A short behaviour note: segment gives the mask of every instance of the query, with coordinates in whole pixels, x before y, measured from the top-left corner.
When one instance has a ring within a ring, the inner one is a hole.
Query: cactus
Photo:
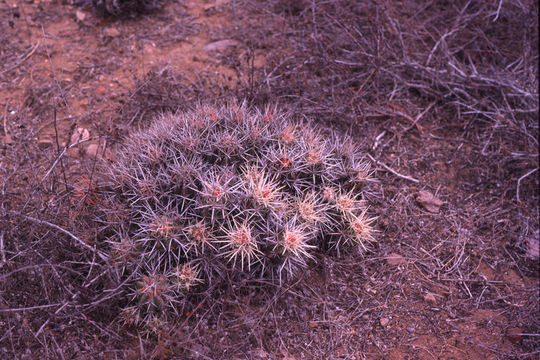
[[[159,9],[162,2],[161,0],[96,0],[88,1],[82,0],[83,4],[91,2],[96,10],[103,16],[113,16],[117,17],[147,13]]]
[[[293,277],[296,271],[309,265],[318,249],[335,248],[338,252],[354,244],[364,251],[374,239],[374,218],[369,217],[366,196],[369,183],[373,181],[370,165],[349,139],[328,132],[324,133],[308,123],[294,123],[287,114],[268,108],[262,112],[233,103],[224,107],[200,106],[191,112],[162,115],[146,130],[133,134],[119,154],[115,165],[108,173],[106,218],[116,221],[104,220],[111,256],[119,278],[128,282],[131,304],[121,313],[125,322],[136,325],[175,313],[180,301],[195,288],[227,273],[236,276],[259,276],[278,281]]]

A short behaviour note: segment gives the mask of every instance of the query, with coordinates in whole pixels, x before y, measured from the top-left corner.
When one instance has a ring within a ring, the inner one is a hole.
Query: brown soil
[[[211,1],[207,0],[167,1],[160,11],[123,18],[102,18],[89,6],[45,0],[0,0],[0,206],[0,357],[28,359],[58,358],[331,359],[540,359],[538,178],[538,155],[538,24],[538,2],[503,5],[495,22],[499,1],[470,10],[463,1],[435,6],[427,2],[370,4],[357,15],[340,1]],[[114,161],[115,148],[132,129],[143,127],[159,112],[183,110],[199,102],[224,102],[233,97],[257,106],[278,103],[300,118],[305,115],[319,123],[352,134],[376,162],[380,181],[373,199],[379,230],[378,243],[368,254],[321,254],[304,275],[282,287],[252,283],[219,286],[195,298],[190,309],[158,336],[143,336],[137,329],[122,327],[116,319],[122,299],[106,296],[112,287],[86,266],[98,261],[71,240],[66,231],[94,246],[95,235],[89,211],[99,201],[92,197],[96,161]],[[500,83],[474,76],[465,81],[439,78],[428,72],[446,66],[448,51],[457,65],[474,63]],[[405,60],[422,53],[425,69],[400,66],[393,51],[401,41],[409,44]],[[89,139],[61,154],[63,147],[77,141],[77,128],[88,129]],[[434,21],[422,28],[412,20],[421,12]],[[521,100],[506,96],[506,86],[521,89]],[[477,108],[461,107],[460,88]],[[438,199],[428,205],[419,194],[423,189]],[[497,69],[508,69],[508,78],[498,78]],[[491,18],[475,17],[475,11],[491,13]],[[460,39],[461,52],[451,48]]]

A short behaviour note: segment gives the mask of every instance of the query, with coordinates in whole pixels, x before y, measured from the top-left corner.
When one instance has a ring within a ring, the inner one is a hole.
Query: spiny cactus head
[[[160,307],[164,305],[165,301],[164,296],[168,289],[168,284],[166,276],[161,274],[150,274],[146,275],[142,275],[140,279],[136,284],[137,287],[136,294],[140,303],[147,307]]]
[[[250,226],[248,221],[243,222],[245,223],[239,224],[235,223],[226,228],[222,228],[222,230],[225,235],[220,242],[223,243],[223,250],[222,255],[235,266],[238,262],[243,271],[245,265],[249,271],[254,262],[259,261],[262,253],[259,249],[259,245],[255,236],[252,226]]]
[[[205,281],[200,278],[200,270],[198,266],[190,263],[185,263],[187,264],[178,265],[174,270],[171,277],[173,282],[175,283],[178,290],[189,290],[199,284],[203,283]]]
[[[312,258],[310,251],[316,248],[314,245],[308,244],[313,234],[304,228],[304,227],[292,224],[287,224],[282,234],[279,244],[282,251],[282,255],[290,257],[294,257],[300,259]]]
[[[374,234],[377,231],[373,228],[373,224],[377,218],[371,217],[367,217],[366,213],[367,209],[364,209],[361,214],[354,216],[349,216],[349,223],[351,234],[350,240],[355,243],[366,249],[367,244],[375,241]]]

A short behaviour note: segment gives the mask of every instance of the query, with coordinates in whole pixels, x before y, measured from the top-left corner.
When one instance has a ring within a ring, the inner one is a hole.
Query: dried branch
[[[395,170],[391,168],[387,165],[375,159],[368,153],[369,154],[366,154],[370,159],[371,160],[377,164],[379,164],[388,171],[400,178],[417,183],[420,183],[420,181],[412,177],[401,174]]]

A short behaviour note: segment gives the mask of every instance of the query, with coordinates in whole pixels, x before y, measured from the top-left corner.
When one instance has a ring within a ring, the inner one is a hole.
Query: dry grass
[[[55,123],[52,104],[63,110],[66,96],[81,90],[45,77],[26,90],[25,102],[2,105],[16,111],[0,128],[16,141],[0,145],[0,354],[29,358],[152,357],[219,358],[385,358],[534,359],[539,357],[540,310],[538,306],[538,260],[530,258],[529,239],[538,239],[538,2],[529,1],[440,2],[300,1],[233,1],[229,5],[231,24],[222,31],[245,45],[215,56],[219,63],[236,69],[239,84],[233,89],[213,82],[211,73],[201,73],[195,82],[170,69],[150,72],[122,95],[123,101],[86,115],[103,119],[96,125],[112,144],[121,140],[126,128],[142,126],[157,112],[187,108],[195,101],[220,102],[232,95],[250,100],[254,106],[277,102],[298,114],[357,136],[360,147],[380,163],[376,176],[381,180],[372,196],[378,214],[378,245],[371,253],[336,256],[332,251],[313,260],[311,270],[281,287],[256,281],[218,284],[195,295],[176,324],[165,326],[158,337],[149,337],[113,322],[124,299],[107,275],[108,263],[99,257],[100,235],[93,226],[95,162],[61,155],[71,124],[58,133],[59,141],[43,151],[34,140],[41,125]],[[11,92],[37,54],[47,59],[41,47],[36,53],[2,35],[0,59],[8,71],[0,70],[0,86]],[[445,202],[438,214],[426,211],[414,200],[419,190],[429,190]],[[139,35],[154,42],[170,43],[171,34],[162,37]],[[84,192],[73,192],[79,178],[86,178]],[[2,18],[17,21],[13,9],[3,10]],[[388,254],[400,254],[398,265],[389,264]],[[110,64],[97,68],[101,75],[116,69]],[[84,68],[82,76],[95,76]]]

